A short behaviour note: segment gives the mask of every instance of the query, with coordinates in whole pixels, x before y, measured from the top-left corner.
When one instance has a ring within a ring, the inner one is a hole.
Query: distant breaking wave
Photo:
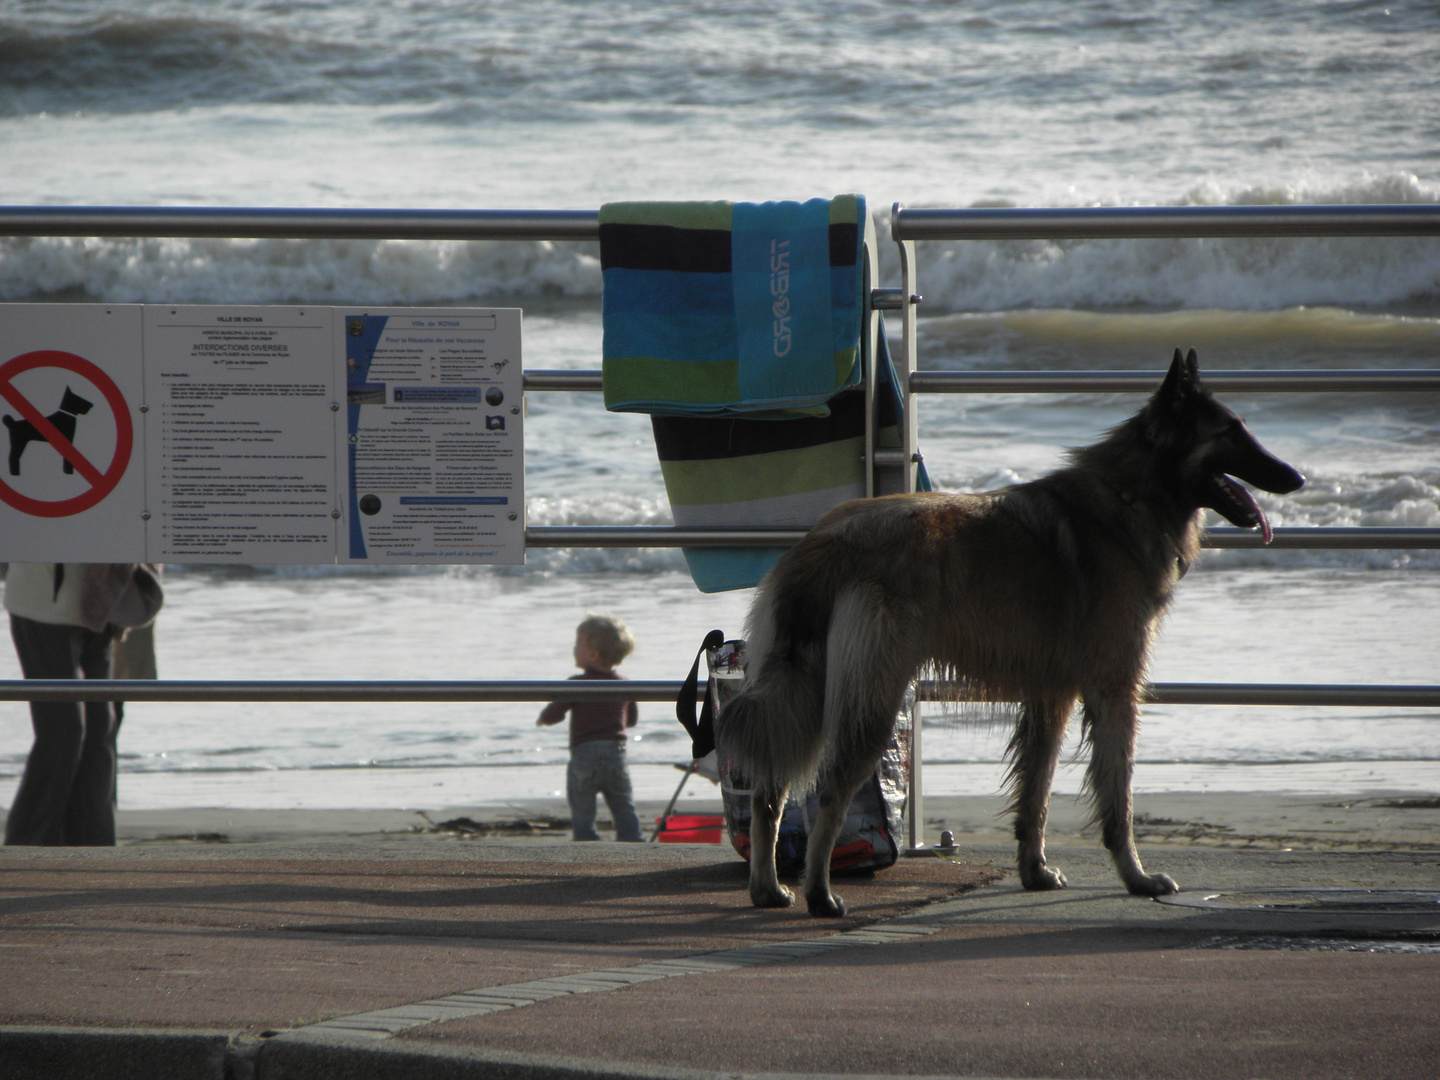
[[[1440,241],[1432,237],[1377,237],[1368,238],[1316,238],[962,241],[924,243],[917,257],[927,312],[994,311],[1021,308],[1215,308],[1244,311],[1271,310],[1303,305],[1382,308],[1409,303],[1440,303]],[[1182,206],[1244,206],[1426,204],[1440,203],[1440,193],[1409,175],[1393,175],[1334,190],[1311,190],[1302,186],[1251,188],[1225,193],[1206,183],[1177,200]]]
[[[1306,487],[1288,497],[1256,493],[1273,526],[1289,528],[1440,527],[1440,468],[1414,472],[1367,476],[1308,471]],[[527,550],[524,566],[294,566],[221,568],[206,566],[204,572],[248,575],[256,572],[289,577],[448,575],[465,577],[482,574],[521,576],[533,574],[584,575],[600,573],[645,575],[686,572],[682,554],[678,548],[533,548]],[[1244,567],[1319,567],[1364,569],[1423,568],[1440,569],[1440,550],[1289,550],[1259,549],[1206,550],[1196,570]],[[663,498],[605,496],[601,498],[529,499],[527,521],[530,526],[668,526],[673,523]],[[966,491],[988,490],[1033,478],[1007,470],[958,470],[940,466],[932,476],[939,490]],[[1216,519],[1211,523],[1221,528],[1227,524]]]
[[[179,239],[19,238],[0,241],[0,301],[79,300],[115,303],[269,303],[450,304],[537,299],[597,302],[603,289],[596,244],[583,242],[310,241]],[[921,245],[919,272],[926,314],[1035,308],[1214,308],[1251,311],[1320,304],[1345,308],[1440,307],[1440,238],[1382,238],[1211,240],[936,242]],[[1396,174],[1331,191],[1289,186],[1221,192],[1203,184],[1176,200],[1180,205],[1436,204],[1440,193],[1407,174]],[[882,281],[899,278],[893,244],[881,241]],[[887,236],[887,210],[881,212],[880,235]]]

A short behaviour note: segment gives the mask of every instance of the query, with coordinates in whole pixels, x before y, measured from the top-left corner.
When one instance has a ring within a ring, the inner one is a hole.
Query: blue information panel
[[[344,355],[346,402],[337,460],[341,463],[344,527],[339,561],[373,563],[473,563],[518,564],[524,561],[524,471],[520,309],[379,309],[336,312],[337,354]]]

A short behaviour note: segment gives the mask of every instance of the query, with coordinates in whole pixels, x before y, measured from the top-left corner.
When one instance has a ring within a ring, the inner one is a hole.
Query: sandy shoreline
[[[1403,850],[1440,851],[1440,798],[1407,792],[1374,791],[1360,796],[1331,797],[1308,794],[1262,794],[1239,792],[1141,794],[1136,797],[1136,836],[1141,845],[1312,850]],[[463,843],[470,837],[505,838],[535,842],[568,843],[568,812],[564,799],[541,797],[498,805],[471,804],[424,809],[262,809],[206,808],[121,810],[117,816],[121,846],[171,846],[349,841],[385,845]],[[941,829],[953,832],[957,845],[1005,843],[1009,838],[1003,796],[932,796],[925,798],[925,841],[938,844]],[[1099,842],[1086,820],[1087,805],[1072,795],[1054,797],[1048,833],[1054,842]],[[685,813],[720,813],[719,791],[686,801]],[[643,822],[653,823],[666,801],[641,799],[638,804]],[[606,812],[601,809],[602,835],[606,835]]]
[[[187,810],[194,807],[231,807],[265,810],[389,809],[394,808],[433,810],[456,806],[505,808],[524,805],[537,798],[563,799],[566,765],[562,762],[522,766],[378,767],[369,766],[310,769],[120,770],[119,810]],[[1134,790],[1137,795],[1172,793],[1210,795],[1241,791],[1261,795],[1311,794],[1356,799],[1377,791],[1415,796],[1440,796],[1440,768],[1435,761],[1354,761],[1242,765],[1233,763],[1140,763],[1135,769]],[[923,771],[924,798],[998,795],[1006,785],[1003,763],[925,763]],[[629,768],[637,800],[665,803],[673,796],[683,774],[675,764],[631,761]],[[1077,795],[1083,788],[1085,762],[1066,760],[1058,765],[1053,790],[1058,795]],[[684,784],[677,811],[715,797],[719,789],[699,776]],[[19,782],[18,773],[0,779],[0,809],[11,805]]]
[[[568,808],[563,797],[564,764],[516,769],[332,769],[307,778],[304,772],[122,773],[117,827],[122,845],[299,842],[315,839],[398,842],[463,840],[472,835],[568,841]],[[1408,849],[1440,852],[1440,781],[1433,763],[1398,771],[1392,762],[1368,784],[1364,762],[1340,770],[1333,766],[1175,767],[1148,765],[1136,768],[1136,840],[1145,844],[1309,850]],[[924,840],[936,845],[942,830],[952,831],[959,845],[1010,842],[1001,766],[926,765],[923,777]],[[1063,762],[1056,779],[1048,832],[1053,839],[1098,843],[1080,792],[1084,765]],[[683,774],[674,766],[634,763],[630,769],[646,835],[676,793]],[[701,776],[686,779],[673,813],[721,813],[719,787]],[[0,781],[0,821],[4,818],[19,780]],[[602,801],[599,818],[609,823]]]

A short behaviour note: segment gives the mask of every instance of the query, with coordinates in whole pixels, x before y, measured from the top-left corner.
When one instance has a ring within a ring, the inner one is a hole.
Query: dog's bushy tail
[[[773,588],[762,585],[746,626],[746,687],[722,709],[715,726],[720,759],[738,772],[739,777],[760,788],[803,790],[813,782],[823,756],[822,720],[825,686],[824,635],[801,634],[778,613]]]

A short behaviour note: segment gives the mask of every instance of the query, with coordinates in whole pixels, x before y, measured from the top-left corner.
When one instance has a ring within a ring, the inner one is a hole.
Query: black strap
[[[696,717],[697,683],[701,660],[707,651],[718,647],[726,641],[723,631],[716,629],[709,632],[702,643],[688,676],[682,684],[676,703],[676,717],[692,739],[692,753],[695,760],[705,757],[714,749],[713,711],[708,693],[700,717]]]

